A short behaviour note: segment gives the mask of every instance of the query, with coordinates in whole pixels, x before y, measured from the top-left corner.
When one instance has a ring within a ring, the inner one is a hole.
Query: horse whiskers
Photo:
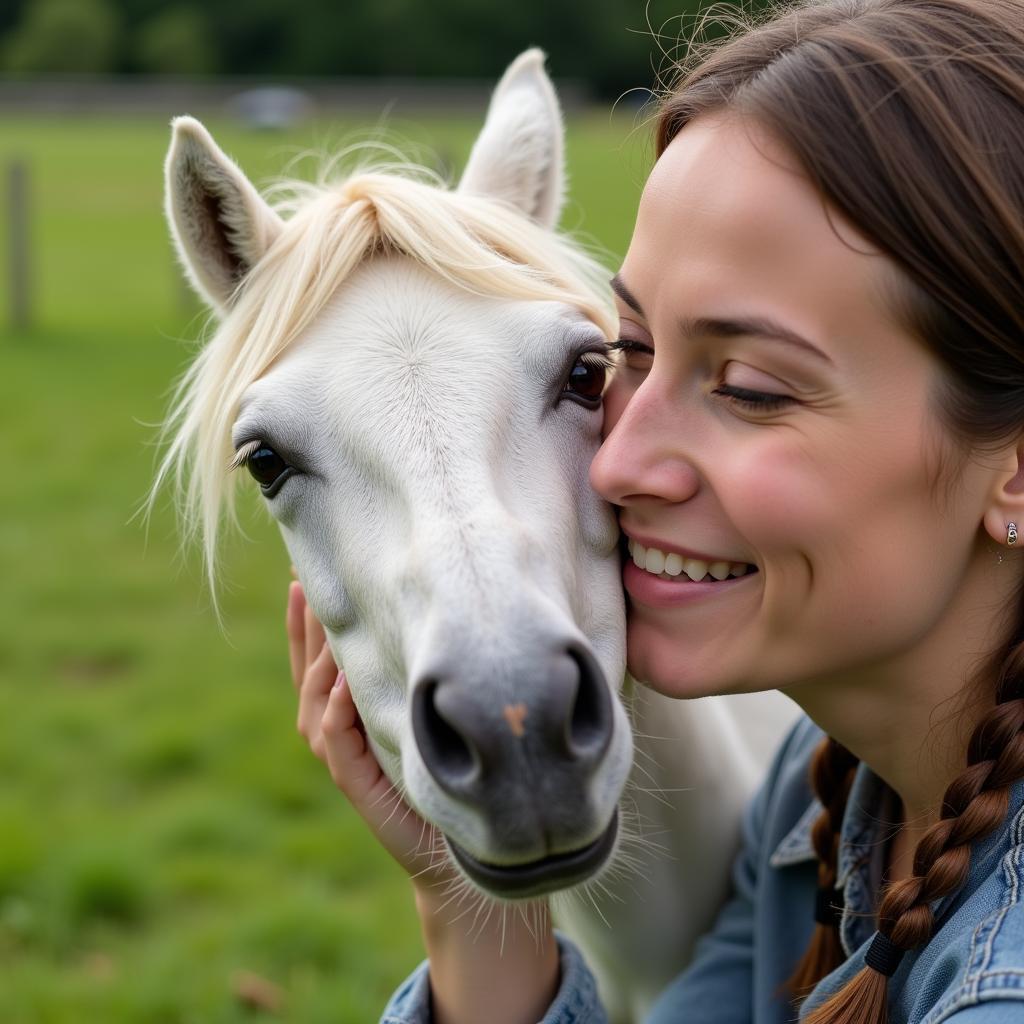
[[[416,858],[427,858],[428,863],[421,870],[410,876],[410,880],[415,880],[448,864],[448,856],[447,851],[443,846],[436,846],[424,851],[417,850],[413,852]]]
[[[641,756],[646,758],[653,763],[654,768],[659,768],[661,765],[654,753],[639,746],[634,746],[633,752],[635,756]]]
[[[651,769],[657,770],[661,767],[655,762],[650,769],[634,761],[633,768],[634,770],[641,773],[646,776],[652,781],[656,781],[655,777]]]
[[[370,804],[370,809],[375,809],[389,799],[396,799],[396,804],[402,801],[402,795],[393,787],[386,790],[375,800]]]
[[[671,792],[685,792],[692,791],[692,789],[668,789],[661,787],[644,787],[639,785],[634,778],[630,778],[627,782],[624,792],[627,796],[634,793],[642,793],[648,796],[652,796],[669,811],[674,812],[678,809],[661,794]],[[657,780],[637,764],[635,767],[642,771],[650,777],[652,782]]]
[[[421,824],[421,829],[414,851],[417,856],[423,848],[424,841],[428,834],[428,828],[425,818]]]
[[[380,827],[385,828],[395,816],[398,811],[403,805],[401,801],[396,799],[390,812]],[[405,818],[403,815],[402,822]]]
[[[436,913],[441,914],[455,901],[459,907],[467,897],[479,894],[467,881],[459,876],[448,883],[448,888],[442,892],[442,896],[448,896],[444,903],[437,909]],[[454,924],[472,908],[472,903],[468,909],[464,910],[447,923]]]
[[[611,926],[604,914],[593,892],[593,887],[596,887],[596,881],[593,886],[588,885],[583,889],[584,893],[589,900],[595,911],[610,930]]]
[[[655,833],[639,832],[621,837],[619,851],[613,861],[618,862],[620,855],[625,858],[632,856],[628,851],[632,849],[641,852],[652,852],[661,857],[670,857],[669,848],[662,843],[656,841],[655,836],[660,835],[671,834],[669,830],[662,830]]]
[[[546,904],[542,902],[532,901],[527,904],[515,907],[515,911],[522,920],[527,932],[534,941],[535,949],[539,952],[542,945],[542,928],[550,923],[550,915]],[[531,925],[529,915],[533,916],[534,920]]]
[[[635,787],[635,791],[645,793],[645,795],[652,796],[655,800],[669,811],[674,811],[675,809],[671,802],[655,790],[651,789],[650,790],[639,787]]]
[[[650,794],[664,794],[694,792],[694,787],[677,787],[673,788],[663,787],[643,787],[635,786],[635,791]]]
[[[625,804],[620,812],[620,816],[624,823],[622,834],[624,839],[628,840],[633,837],[641,837],[654,831],[653,826],[661,827],[664,823],[660,819],[651,817],[640,810],[635,798],[632,794],[627,794],[627,798],[632,806],[631,811],[625,810]]]
[[[477,907],[470,930],[470,934],[473,939],[474,943],[480,939],[493,912],[495,904],[486,900],[481,894],[477,901]],[[478,924],[481,914],[485,908],[487,912],[482,922]]]
[[[661,736],[653,734],[643,733],[633,731],[634,738],[639,738],[675,744],[679,744],[679,738],[677,737]]]
[[[635,784],[638,780],[639,776],[643,776],[652,782],[656,782],[660,778],[665,778],[665,773],[660,765],[655,759],[650,758],[649,763],[645,765],[638,760],[634,760],[631,773],[623,790],[628,790],[631,782]]]
[[[606,898],[624,905],[625,901],[621,896],[614,893],[605,885],[603,881],[600,878],[595,880],[595,886]]]

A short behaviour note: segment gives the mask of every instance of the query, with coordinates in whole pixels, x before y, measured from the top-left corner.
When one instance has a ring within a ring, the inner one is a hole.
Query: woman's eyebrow
[[[679,325],[680,333],[688,337],[727,338],[741,336],[755,336],[784,342],[798,347],[813,354],[829,363],[834,362],[824,351],[807,339],[786,327],[768,318],[752,317],[720,318],[683,318]]]
[[[684,337],[698,337],[727,338],[741,336],[755,336],[784,342],[801,348],[830,363],[831,359],[822,349],[799,334],[769,318],[754,316],[721,318],[713,317],[685,318],[680,321],[679,330]],[[619,298],[642,317],[646,317],[638,301],[623,282],[620,275],[616,274],[610,281],[610,286]]]
[[[638,302],[623,282],[620,275],[616,274],[610,281],[610,286],[615,293],[632,309],[642,317],[646,317]]]

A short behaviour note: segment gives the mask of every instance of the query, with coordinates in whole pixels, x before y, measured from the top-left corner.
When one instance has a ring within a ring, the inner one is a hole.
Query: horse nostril
[[[611,699],[603,673],[593,656],[584,650],[571,649],[567,652],[577,666],[579,680],[568,728],[569,747],[576,756],[600,757],[607,749],[611,739],[612,725],[612,712]]]
[[[476,776],[478,768],[477,761],[470,746],[455,727],[446,719],[438,708],[436,698],[439,684],[437,680],[425,680],[414,689],[412,705],[412,721],[414,736],[425,765],[441,786],[447,789],[462,788]]]

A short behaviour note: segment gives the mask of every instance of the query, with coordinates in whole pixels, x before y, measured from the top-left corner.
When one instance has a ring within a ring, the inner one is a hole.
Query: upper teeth
[[[638,542],[628,539],[629,550],[635,564],[639,567],[656,575],[676,577],[684,573],[692,582],[699,582],[709,575],[714,579],[720,581],[730,576],[738,577],[746,574],[750,568],[748,563],[717,561],[710,562],[692,558],[684,558],[676,552],[667,553],[655,548],[646,548]]]

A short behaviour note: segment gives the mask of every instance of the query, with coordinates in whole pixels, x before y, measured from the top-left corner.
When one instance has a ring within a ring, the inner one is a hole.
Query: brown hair
[[[765,127],[794,154],[824,198],[896,263],[904,278],[896,309],[907,329],[937,355],[948,372],[937,408],[965,451],[1008,441],[1024,432],[1024,102],[1024,0],[831,0],[799,4],[686,62],[661,108],[656,132],[659,155],[686,124],[701,114],[729,109]],[[1024,774],[1024,608],[1018,606],[1012,636],[978,675],[991,704],[969,740],[965,768],[945,793],[940,819],[916,847],[912,876],[885,889],[869,966],[808,1015],[806,1024],[877,1024],[886,1020],[886,982],[902,952],[929,942],[934,924],[930,903],[962,887],[970,866],[970,843],[1004,825],[1010,785]],[[834,741],[825,739],[814,760],[812,776],[824,810],[811,836],[819,856],[819,912],[836,881],[837,837],[856,760]],[[820,911],[812,942],[789,982],[791,994],[801,996],[844,959],[834,917]]]

